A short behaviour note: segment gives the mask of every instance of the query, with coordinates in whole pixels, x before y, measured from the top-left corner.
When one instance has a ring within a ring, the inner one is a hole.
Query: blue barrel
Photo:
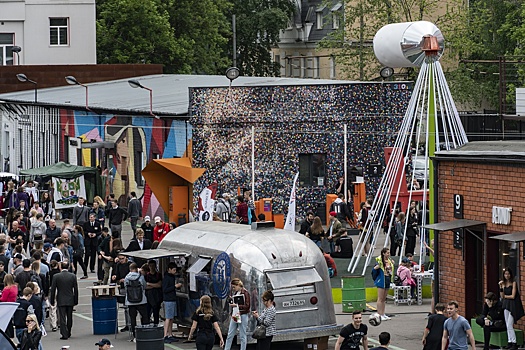
[[[99,297],[92,297],[92,306],[93,328],[93,334],[98,335],[115,334],[117,326],[117,307],[116,298],[112,297],[106,297],[103,296]]]

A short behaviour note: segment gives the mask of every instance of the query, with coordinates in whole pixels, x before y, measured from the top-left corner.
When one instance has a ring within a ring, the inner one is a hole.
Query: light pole
[[[137,80],[133,79],[132,80],[128,80],[128,84],[133,88],[139,88],[144,89],[149,91],[150,103],[150,115],[158,119],[160,118],[154,114],[152,108],[152,97],[153,97],[152,93],[152,89],[144,86]]]
[[[16,53],[17,59],[17,65],[20,65],[20,58],[19,54],[22,50],[23,49],[19,46],[13,46],[11,50],[12,50],[13,53]]]
[[[225,74],[226,76],[230,81],[230,83],[229,87],[231,88],[232,81],[238,78],[240,74],[240,70],[236,67],[231,67],[229,68],[228,68]]]
[[[34,89],[34,101],[36,104],[37,100],[37,82],[30,79],[24,74],[21,73],[16,75],[17,79],[21,82],[28,82],[34,84],[35,88]]]
[[[66,76],[65,79],[68,84],[73,85],[77,85],[81,86],[85,88],[85,106],[86,110],[91,111],[89,107],[88,106],[88,86],[77,81],[75,77],[71,76]]]

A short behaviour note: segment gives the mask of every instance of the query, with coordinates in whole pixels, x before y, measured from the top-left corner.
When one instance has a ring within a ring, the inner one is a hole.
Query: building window
[[[323,29],[323,13],[319,11],[317,12],[316,13],[316,29],[320,30]]]
[[[331,9],[332,15],[332,29],[339,29],[340,23],[340,11],[342,7],[342,3],[338,3]]]
[[[13,65],[13,55],[12,48],[14,44],[14,34],[10,33],[0,33],[0,66],[7,65]]]
[[[69,41],[68,40],[68,18],[50,18],[50,45],[55,46],[63,46],[68,45]]]
[[[332,29],[339,29],[339,16],[337,12],[333,12],[332,15]]]
[[[317,154],[299,154],[299,179],[300,185],[305,186],[325,186],[325,172],[326,154],[319,153]]]

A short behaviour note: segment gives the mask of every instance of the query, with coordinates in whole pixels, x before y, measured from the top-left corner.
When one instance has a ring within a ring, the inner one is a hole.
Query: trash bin
[[[98,335],[115,334],[117,327],[117,307],[116,298],[109,296],[100,296],[98,297],[92,297],[92,305],[93,327],[93,334]]]
[[[164,350],[164,330],[163,326],[155,325],[144,325],[140,326],[136,326],[135,330],[136,350]]]
[[[366,293],[364,276],[342,276],[342,312],[352,312],[358,310],[362,311],[366,310]]]

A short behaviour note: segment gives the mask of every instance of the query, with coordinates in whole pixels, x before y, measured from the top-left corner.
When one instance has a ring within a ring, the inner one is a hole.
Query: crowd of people
[[[251,183],[251,157],[252,153],[251,126],[255,126],[255,194],[257,198],[272,198],[275,213],[285,213],[294,176],[299,169],[299,154],[326,154],[326,164],[323,184],[301,184],[297,189],[297,214],[303,217],[310,210],[315,212],[320,201],[324,201],[326,194],[331,192],[330,186],[340,176],[344,161],[344,144],[343,125],[348,124],[348,165],[365,167],[369,164],[383,164],[383,146],[392,145],[410,97],[410,89],[397,87],[392,84],[351,84],[327,86],[302,86],[258,87],[228,90],[222,89],[193,89],[191,95],[194,154],[195,166],[208,169],[196,183],[194,189],[197,194],[216,179],[221,179],[221,192],[236,188],[240,185]],[[368,191],[373,192],[379,184],[380,178],[371,177],[364,173]]]

